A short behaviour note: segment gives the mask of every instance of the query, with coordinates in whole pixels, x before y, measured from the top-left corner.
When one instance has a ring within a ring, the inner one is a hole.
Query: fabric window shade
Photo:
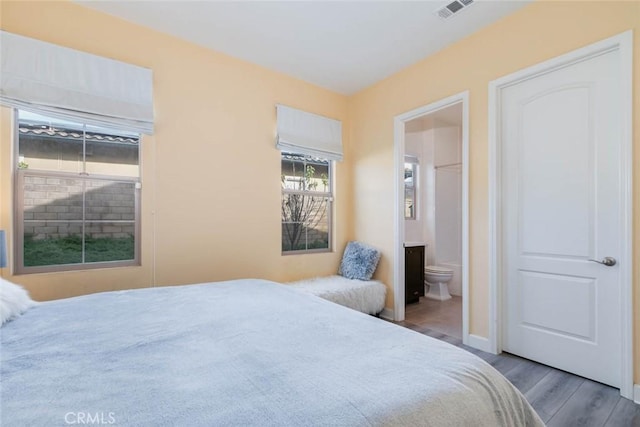
[[[342,125],[340,121],[317,115],[282,105],[277,105],[277,130],[276,147],[281,151],[307,155],[324,159],[341,161],[343,157],[342,140]]]
[[[148,69],[3,31],[0,31],[0,103],[6,106],[68,119],[72,119],[99,126],[114,127],[149,134],[154,131],[152,71]]]

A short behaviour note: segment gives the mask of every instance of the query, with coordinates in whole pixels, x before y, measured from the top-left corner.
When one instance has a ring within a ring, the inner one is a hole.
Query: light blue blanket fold
[[[543,424],[520,393],[494,369],[475,356],[450,345],[403,328],[268,281],[250,279],[208,284],[102,293],[40,304],[0,329],[1,344],[0,387],[0,419],[3,426],[47,426],[79,424],[78,417],[100,424],[142,426],[363,426],[371,425],[426,426],[538,426]]]

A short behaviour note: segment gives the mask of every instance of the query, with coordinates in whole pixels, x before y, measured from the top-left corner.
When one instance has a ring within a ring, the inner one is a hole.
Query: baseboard
[[[469,346],[482,351],[491,353],[490,347],[490,343],[488,339],[477,335],[469,334],[467,342]]]
[[[636,404],[640,404],[640,386],[639,384],[635,384],[634,387],[634,393],[633,399]]]
[[[394,321],[394,312],[392,309],[384,308],[380,314],[378,315],[385,320]]]

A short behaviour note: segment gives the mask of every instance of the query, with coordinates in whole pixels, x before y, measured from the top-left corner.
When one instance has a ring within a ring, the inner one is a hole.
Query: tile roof
[[[61,138],[83,141],[83,137],[88,141],[95,141],[111,143],[130,144],[139,144],[139,138],[94,132],[87,132],[83,136],[83,132],[78,130],[53,127],[40,124],[35,124],[19,123],[18,131],[22,135],[26,135]]]
[[[307,163],[319,165],[326,165],[330,162],[328,160],[310,156],[304,155],[285,152],[282,152],[282,158],[287,160],[294,161],[306,161]]]

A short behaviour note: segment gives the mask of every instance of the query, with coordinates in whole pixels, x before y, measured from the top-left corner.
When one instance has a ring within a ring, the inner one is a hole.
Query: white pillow
[[[1,278],[0,279],[0,326],[4,325],[7,321],[20,315],[30,308],[37,304],[35,301],[31,300],[27,291],[20,286]]]

